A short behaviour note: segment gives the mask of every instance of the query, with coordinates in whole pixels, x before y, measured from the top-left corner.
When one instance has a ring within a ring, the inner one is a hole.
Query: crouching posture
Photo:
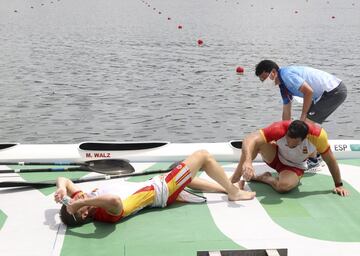
[[[342,196],[347,196],[349,193],[343,186],[339,167],[335,157],[331,150],[327,137],[326,131],[318,125],[304,122],[299,120],[294,121],[283,121],[274,123],[267,127],[248,135],[244,140],[242,146],[242,154],[238,165],[231,179],[232,182],[239,182],[241,175],[246,180],[252,180],[262,182],[270,185],[277,191],[281,193],[287,192],[298,186],[300,180],[307,168],[306,159],[316,151],[320,153],[322,158],[327,165],[334,181],[334,192]],[[272,168],[278,172],[278,177],[273,177],[269,171],[257,176],[254,169],[252,162],[259,153],[265,162]]]
[[[65,196],[70,196],[72,199],[61,207],[60,214],[61,219],[67,226],[77,226],[91,221],[116,222],[146,207],[164,207],[171,204],[177,200],[183,201],[187,201],[187,194],[184,190],[185,187],[200,190],[204,192],[214,192],[227,193],[230,201],[246,200],[254,198],[255,192],[241,190],[237,184],[232,184],[223,169],[209,153],[203,149],[195,152],[165,175],[159,175],[145,182],[124,182],[96,188],[89,193],[85,193],[80,189],[70,180],[60,176],[57,181],[57,189],[55,193],[55,202],[62,202]],[[195,177],[197,172],[201,169],[205,171],[216,183],[214,183]]]

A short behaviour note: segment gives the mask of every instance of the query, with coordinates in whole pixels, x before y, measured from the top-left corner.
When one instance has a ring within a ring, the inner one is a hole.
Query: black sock
[[[312,157],[307,158],[312,162],[316,163],[318,160],[319,159]]]

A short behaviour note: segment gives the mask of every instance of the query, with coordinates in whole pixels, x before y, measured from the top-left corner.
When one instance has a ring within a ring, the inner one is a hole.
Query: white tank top
[[[296,167],[302,169],[306,169],[307,167],[307,163],[306,161],[310,153],[316,152],[316,148],[307,138],[302,141],[298,146],[294,148],[290,148],[287,146],[286,137],[284,136],[276,142],[278,146],[278,156],[280,161],[284,164],[290,166]]]
[[[88,194],[90,197],[94,197],[103,195],[108,194],[113,194],[117,195],[123,200],[124,200],[128,197],[133,194],[140,189],[144,187],[152,185],[151,179],[143,182],[124,182],[118,183],[108,184],[105,186],[100,187],[97,189]]]

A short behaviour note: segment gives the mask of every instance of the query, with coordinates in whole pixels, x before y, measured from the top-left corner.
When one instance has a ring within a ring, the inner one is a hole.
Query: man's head
[[[62,222],[66,225],[70,227],[80,226],[91,221],[91,219],[86,219],[88,218],[83,219],[79,214],[75,213],[76,214],[70,214],[67,210],[67,206],[63,204],[60,210],[60,218]]]
[[[276,84],[277,73],[279,69],[279,67],[274,61],[268,60],[263,60],[257,64],[256,67],[255,71],[255,75],[259,77],[260,81],[264,82],[265,80],[269,79],[275,81]]]
[[[289,148],[294,148],[297,146],[307,137],[309,129],[307,124],[304,122],[299,120],[295,120],[289,125],[288,130],[286,136],[287,144]]]
[[[81,207],[78,211],[73,214],[69,213],[66,205],[62,205],[61,209],[60,210],[60,218],[63,223],[70,227],[80,226],[87,223],[91,222],[93,218],[92,217],[94,213],[95,208],[94,207],[86,206]],[[80,192],[82,193],[77,193],[71,201],[70,204],[72,204],[78,200],[84,199],[87,198],[87,194]]]

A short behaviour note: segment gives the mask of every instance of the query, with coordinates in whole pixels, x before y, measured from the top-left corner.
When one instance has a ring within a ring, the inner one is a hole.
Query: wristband
[[[339,187],[343,186],[343,183],[341,182],[337,183],[335,183],[335,187]]]

